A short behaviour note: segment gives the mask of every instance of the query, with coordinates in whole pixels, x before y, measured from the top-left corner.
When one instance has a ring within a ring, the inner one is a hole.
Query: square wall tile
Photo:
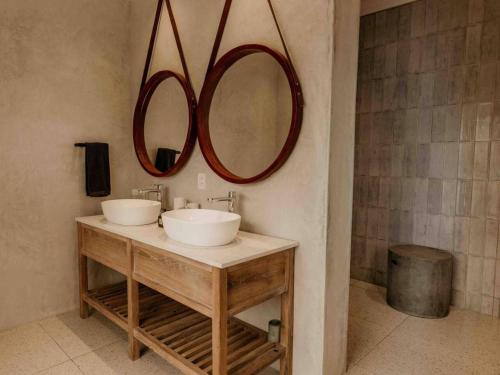
[[[455,142],[449,142],[445,143],[444,156],[444,164],[443,177],[448,179],[457,178],[458,168],[459,148],[459,144]]]
[[[472,194],[472,181],[463,180],[459,180],[458,184],[457,193],[457,199],[456,214],[460,216],[470,216],[471,212]]]
[[[474,179],[486,180],[488,176],[488,166],[489,146],[489,142],[475,142],[474,165],[474,171],[473,175]]]
[[[415,202],[414,211],[418,213],[427,213],[428,191],[428,179],[424,178],[415,178]],[[454,212],[454,206],[455,200],[453,203],[453,214]],[[456,185],[455,188],[456,191]]]
[[[369,177],[368,180],[368,198],[367,205],[370,207],[376,207],[378,206],[379,196],[379,178],[377,177]]]
[[[467,262],[467,293],[475,293],[479,294],[482,292],[483,272],[483,258],[475,256],[469,256]]]
[[[402,175],[403,169],[404,149],[404,145],[393,145],[392,148],[392,158],[391,162],[392,166],[391,168],[393,177],[401,177]]]
[[[399,209],[401,205],[401,178],[392,178],[391,180],[390,193],[390,208],[393,209]]]
[[[453,289],[460,291],[465,291],[466,289],[467,259],[467,255],[463,254],[455,254],[453,258]]]
[[[499,100],[494,103],[494,104],[492,120],[491,127],[491,139],[497,140],[500,139],[500,100]],[[498,85],[500,86],[500,79],[499,77]],[[499,65],[500,67],[500,62]],[[500,71],[499,74],[500,76]]]
[[[416,177],[416,154],[417,144],[404,144],[404,153],[402,174],[406,177]]]
[[[401,210],[407,210],[405,211],[413,210],[415,202],[415,178],[402,178],[402,188],[401,207],[400,205]]]
[[[430,144],[417,144],[416,167],[416,176],[418,177],[425,178],[429,176],[430,160]]]
[[[470,218],[466,217],[457,216],[455,217],[454,240],[454,251],[458,253],[466,254],[468,253],[470,234]]]
[[[439,236],[439,248],[445,250],[452,251],[454,244],[454,218],[452,217],[442,215],[440,219]]]
[[[407,82],[406,89],[407,87],[406,100],[407,108],[414,108],[418,107],[420,93],[419,74],[409,74],[407,77]]]
[[[488,181],[487,204],[487,214],[489,218],[498,218],[500,211],[499,207],[500,203],[500,181]]]
[[[457,104],[461,102],[463,97],[464,90],[465,84],[465,69],[462,65],[451,69],[450,71],[448,93],[448,104]]]
[[[464,102],[473,102],[477,101],[478,91],[479,67],[478,65],[468,65],[466,68],[465,84],[464,95]]]
[[[478,106],[477,118],[476,137],[476,141],[488,141],[490,138],[490,128],[492,120],[493,110],[493,103],[480,103]]]
[[[472,216],[479,217],[485,217],[486,215],[487,185],[487,181],[481,181],[477,180],[473,182],[472,201],[472,205],[471,210]]]
[[[469,5],[469,22],[470,24],[474,24],[483,21],[484,13],[484,0],[470,0]]]
[[[382,79],[376,79],[372,81],[372,85],[371,87],[372,91],[371,96],[371,111],[375,113],[379,112],[383,110],[383,98],[384,80]]]
[[[391,145],[388,145],[384,144],[379,146],[378,151],[378,163],[380,176],[385,177],[390,177],[391,175],[391,167],[392,149]]]
[[[495,91],[496,62],[491,62],[493,63],[482,64],[480,68],[478,86],[478,100],[481,102],[487,102],[491,101],[494,97]]]
[[[429,0],[427,1],[426,2],[426,9],[425,26],[426,34],[431,34],[436,32],[438,28],[438,0]]]
[[[429,179],[428,196],[428,207],[427,212],[430,214],[437,215],[441,213],[442,203],[443,181],[440,179]]]
[[[485,247],[484,256],[487,258],[496,258],[497,254],[498,240],[499,225],[498,221],[494,220],[486,220],[486,230]]]
[[[500,180],[500,141],[495,141],[491,143],[491,150],[490,171],[490,180]]]
[[[451,35],[450,56],[450,65],[455,66],[463,64],[465,59],[466,32],[465,28],[458,28],[453,30]]]
[[[492,316],[493,314],[493,310],[494,298],[489,296],[483,295],[482,298],[481,313],[487,315]]]
[[[458,178],[463,179],[473,179],[474,153],[474,142],[468,142],[466,143],[460,143],[459,148],[458,176]]]
[[[448,90],[449,78],[449,74],[448,70],[443,70],[435,73],[434,100],[434,105],[438,106],[447,104],[448,95],[447,97]]]
[[[482,305],[482,296],[479,294],[470,292],[466,292],[466,308],[475,312],[480,313],[481,313]]]
[[[498,49],[500,35],[499,34],[498,20],[495,19],[484,23],[483,26],[481,38],[481,62],[483,63],[496,61],[498,57]]]
[[[418,125],[417,138],[417,142],[421,144],[431,143],[432,126],[433,118],[433,110],[430,108],[423,108],[420,109]]]
[[[434,107],[433,112],[432,126],[431,139],[433,143],[445,141],[446,121],[447,117],[447,106],[437,106],[439,107]]]
[[[442,206],[442,214],[449,216],[455,216],[455,208],[457,193],[457,180],[451,180],[444,180],[443,183]]]
[[[408,70],[407,68],[409,74],[419,73],[421,70],[421,65],[423,49],[422,44],[423,46],[423,38],[416,38],[411,40],[410,41],[409,49]]]
[[[413,240],[414,224],[413,219],[414,217],[412,212],[410,211],[401,211],[400,220],[400,230],[399,241],[403,242],[404,243],[411,243]]]
[[[411,37],[420,37],[425,35],[425,22],[426,6],[425,1],[419,0],[418,1],[411,3]]]
[[[366,236],[371,239],[376,239],[378,236],[378,227],[379,213],[379,209],[377,208],[368,208],[367,211],[367,225]]]
[[[428,107],[432,106],[433,102],[434,92],[434,73],[425,73],[420,76],[420,107]]]
[[[469,255],[482,256],[484,255],[485,238],[486,230],[486,220],[481,218],[471,218],[470,238],[469,251],[468,250]]]
[[[382,208],[389,208],[390,196],[391,178],[385,177],[381,177],[379,181],[379,199],[378,206]]]
[[[421,67],[423,72],[427,72],[434,71],[436,66],[437,50],[437,35],[433,34],[432,35],[428,35],[422,39],[422,54]]]
[[[500,298],[500,260],[497,260],[496,263],[495,282],[495,298]]]
[[[427,245],[427,233],[428,215],[425,213],[416,213],[414,216],[414,233],[413,242],[418,245],[425,246]]]
[[[410,38],[411,30],[411,4],[407,4],[399,7],[399,12],[398,35],[398,40],[402,40]]]
[[[488,259],[484,259],[483,268],[483,289],[482,294],[493,297],[494,296],[495,282],[496,264],[496,260],[487,258]]]
[[[472,64],[480,62],[481,51],[481,47],[480,41],[481,43],[482,25],[478,23],[477,25],[469,26],[466,32],[466,55],[465,59],[467,64]]]
[[[430,147],[430,160],[429,173],[429,177],[434,178],[442,178],[444,175],[445,151],[445,143],[432,143]]]
[[[477,103],[466,103],[468,104],[463,104],[461,122],[460,141],[471,141],[475,140],[476,129],[477,119]]]
[[[439,246],[439,238],[441,218],[440,215],[427,215],[426,236],[426,246],[438,248]]]

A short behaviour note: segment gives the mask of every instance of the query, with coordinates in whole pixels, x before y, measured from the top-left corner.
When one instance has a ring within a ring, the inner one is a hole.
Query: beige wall
[[[323,374],[323,359],[342,349],[342,345],[331,347],[328,353],[323,353],[325,321],[325,285],[326,233],[329,142],[331,115],[333,1],[325,0],[275,2],[276,10],[303,86],[306,103],[302,132],[293,155],[281,170],[264,182],[243,186],[234,185],[221,180],[209,169],[197,147],[185,169],[172,178],[157,181],[168,183],[171,198],[175,196],[183,196],[202,203],[204,207],[224,209],[224,204],[206,205],[206,197],[225,194],[230,190],[236,190],[241,196],[239,211],[243,215],[243,229],[298,240],[301,244],[296,256],[296,283],[294,355],[295,374]],[[224,1],[174,0],[173,4],[195,90],[199,95]],[[265,1],[242,1],[234,3],[220,53],[244,42],[263,42],[280,49],[279,40]],[[147,46],[146,40],[150,31],[154,12],[154,0],[137,0],[132,3],[131,35],[132,57],[132,98],[137,98],[138,84]],[[278,301],[272,301],[244,315],[246,319],[264,326],[270,318],[279,316]],[[197,191],[196,180],[199,172],[207,174],[207,191]],[[340,243],[337,251],[343,259],[349,252],[348,243]],[[332,320],[339,319],[342,326],[346,321],[342,312],[331,316]],[[142,184],[150,184],[155,180],[141,173]],[[337,220],[349,227],[350,217],[343,216]],[[353,127],[348,118],[343,124],[346,128]],[[345,291],[347,284],[336,286]]]
[[[359,0],[342,0],[335,3],[334,42],[335,53],[333,63],[332,120],[330,135],[329,200],[328,205],[329,209],[327,233],[328,235],[326,265],[325,320],[324,374],[342,374],[346,367],[348,306],[349,304],[350,250],[351,232],[354,162],[354,128],[356,107],[355,106],[358,59],[359,15]]]
[[[112,189],[115,197],[127,194],[130,188],[129,174],[137,165],[131,150],[127,52],[127,26],[128,4],[121,0],[67,1],[63,0],[29,1],[3,0],[0,12],[0,219],[0,329],[68,310],[76,306],[77,282],[74,216],[93,214],[99,212],[99,199],[85,197],[83,150],[73,148],[75,141],[109,141],[112,169]]]

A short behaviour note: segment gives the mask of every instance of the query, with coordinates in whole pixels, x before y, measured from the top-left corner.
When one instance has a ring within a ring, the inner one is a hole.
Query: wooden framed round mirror
[[[174,175],[186,164],[193,150],[196,140],[196,99],[193,89],[187,80],[182,75],[166,70],[154,74],[141,89],[134,113],[133,136],[135,151],[141,166],[150,174],[157,177],[166,177]]]
[[[291,154],[297,141],[301,129],[303,106],[301,87],[292,65],[287,57],[268,47],[257,44],[248,44],[231,49],[209,70],[198,102],[198,139],[204,158],[216,174],[228,181],[239,184],[245,184],[263,180],[275,172],[284,164]]]

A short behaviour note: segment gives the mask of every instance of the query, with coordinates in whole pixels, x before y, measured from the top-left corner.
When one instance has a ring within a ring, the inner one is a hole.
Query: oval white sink
[[[241,221],[241,216],[233,213],[213,210],[201,209],[180,209],[166,212],[162,214],[162,218],[165,231],[169,237],[175,240],[189,245],[202,246],[219,246],[227,244],[234,240],[238,232]]]
[[[113,223],[122,225],[131,226],[144,225],[156,222],[161,210],[161,202],[137,199],[120,199],[118,200],[110,200],[102,202],[101,205],[103,213],[107,220]]]

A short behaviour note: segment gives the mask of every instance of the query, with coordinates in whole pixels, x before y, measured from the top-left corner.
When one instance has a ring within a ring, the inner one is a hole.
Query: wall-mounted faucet
[[[161,203],[161,207],[162,211],[166,210],[165,197],[166,199],[165,189],[166,189],[165,185],[161,184],[154,184],[152,188],[141,188],[136,190],[138,194],[144,195],[144,199],[149,199],[150,194],[155,194],[156,196],[156,200]]]
[[[228,211],[230,212],[234,212],[235,208],[236,196],[236,192],[232,191],[230,191],[226,197],[222,197],[210,198],[207,199],[209,203],[218,202],[228,202]]]

